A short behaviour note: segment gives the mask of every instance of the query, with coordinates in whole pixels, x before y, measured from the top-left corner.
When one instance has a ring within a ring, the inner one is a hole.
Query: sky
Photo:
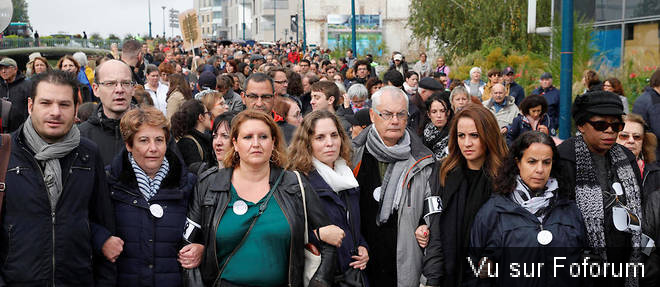
[[[149,30],[148,0],[25,0],[28,4],[28,13],[33,30],[38,31],[40,36],[44,36],[61,32],[69,34],[81,34],[84,30],[90,36],[94,33],[99,33],[103,38],[112,33],[123,38],[126,34],[139,35],[148,35]],[[169,14],[168,10],[173,8],[181,12],[193,8],[193,0],[151,0],[151,10],[152,32],[154,37],[163,33],[163,11],[162,6],[166,6],[165,12],[166,24],[166,36],[171,37],[173,28],[169,28]],[[174,35],[180,35],[179,29],[175,28]]]

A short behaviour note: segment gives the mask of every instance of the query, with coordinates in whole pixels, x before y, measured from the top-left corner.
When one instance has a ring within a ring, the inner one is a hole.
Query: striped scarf
[[[128,156],[134,171],[138,185],[140,191],[148,202],[158,191],[163,180],[169,172],[169,163],[167,158],[163,158],[163,161],[159,170],[153,179],[150,178],[137,163],[129,151]]]

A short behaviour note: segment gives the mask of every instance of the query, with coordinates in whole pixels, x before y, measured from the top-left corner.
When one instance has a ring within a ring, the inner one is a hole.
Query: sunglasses
[[[618,136],[620,140],[625,141],[627,141],[632,135],[632,138],[636,141],[640,141],[643,139],[642,135],[636,134],[631,135],[626,133],[620,133]]]
[[[611,127],[613,132],[617,132],[621,131],[624,127],[624,122],[614,122],[610,123],[606,121],[586,121],[596,130],[602,132],[606,131],[609,127]]]

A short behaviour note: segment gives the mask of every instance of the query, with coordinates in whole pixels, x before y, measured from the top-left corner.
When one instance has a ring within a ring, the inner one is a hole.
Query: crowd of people
[[[327,50],[303,51],[294,43],[278,43],[274,46],[207,43],[191,52],[175,40],[153,47],[130,39],[117,51],[94,60],[81,53],[62,57],[53,68],[42,55],[31,55],[24,74],[11,58],[0,59],[1,131],[12,134],[12,148],[5,182],[0,234],[0,286],[534,286],[657,286],[660,281],[660,258],[654,242],[660,242],[660,146],[660,70],[653,73],[648,86],[629,109],[620,81],[613,77],[601,82],[596,71],[584,71],[585,92],[574,99],[571,112],[577,132],[564,142],[557,138],[560,99],[549,72],[540,75],[539,86],[529,95],[515,82],[514,67],[490,68],[484,82],[480,66],[470,69],[470,79],[453,78],[443,56],[431,62],[424,52],[410,68],[403,54],[395,52],[381,78],[371,55],[358,59],[351,50],[337,60]]]

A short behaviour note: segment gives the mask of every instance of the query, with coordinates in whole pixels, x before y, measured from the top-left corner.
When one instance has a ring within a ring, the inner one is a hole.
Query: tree
[[[482,0],[412,0],[410,7],[410,15],[408,25],[412,30],[414,38],[419,40],[434,39],[441,47],[445,47],[450,54],[464,55],[479,49],[484,45],[492,45],[511,48],[523,52],[530,51],[537,52],[546,51],[549,43],[549,38],[535,34],[527,34],[527,0],[504,0],[500,1]],[[550,0],[539,0],[537,7],[537,26],[549,26],[550,20]]]
[[[101,39],[101,37],[99,33],[92,33],[90,37],[90,40],[97,40]]]
[[[24,0],[12,0],[13,9],[13,13],[12,17],[11,22],[24,22],[29,23],[28,8],[28,3]]]

